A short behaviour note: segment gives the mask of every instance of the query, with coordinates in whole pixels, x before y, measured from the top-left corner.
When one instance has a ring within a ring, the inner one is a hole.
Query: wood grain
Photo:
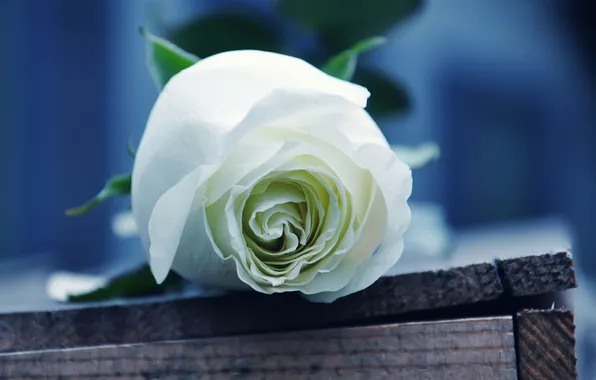
[[[511,317],[482,319],[384,325],[378,326],[231,337],[117,346],[109,346],[70,350],[59,350],[0,355],[0,378],[98,378],[109,379],[116,378],[139,379],[162,378],[181,379],[292,379],[438,379],[476,380],[481,379],[517,379],[514,345],[513,322]]]
[[[504,260],[499,260],[498,265],[502,275],[503,284],[507,292],[510,292],[512,296],[523,296],[558,292],[576,287],[577,285],[574,266],[570,252],[562,252],[554,254],[548,254],[537,256],[530,256]]]
[[[519,312],[516,317],[518,367],[520,380],[577,380],[575,342],[575,328],[573,311],[564,310],[550,310],[546,311],[532,310]]]
[[[0,352],[8,352],[115,344],[124,344],[260,333],[367,324],[378,322],[395,322],[398,316],[408,312],[434,310],[461,305],[470,305],[503,298],[508,295],[503,286],[508,281],[514,285],[516,295],[541,293],[534,283],[525,293],[521,282],[507,280],[526,272],[526,265],[514,265],[509,261],[483,263],[433,272],[422,272],[383,278],[365,290],[341,299],[331,304],[309,303],[295,294],[287,294],[270,296],[254,293],[237,294],[216,298],[192,299],[101,307],[84,307],[80,309],[14,314],[0,314]],[[545,291],[562,290],[576,285],[572,262],[567,252],[556,255],[535,256],[533,260],[537,261],[546,275],[538,277],[543,283]],[[561,271],[563,277],[553,276],[554,271]],[[556,285],[548,282],[556,280]]]

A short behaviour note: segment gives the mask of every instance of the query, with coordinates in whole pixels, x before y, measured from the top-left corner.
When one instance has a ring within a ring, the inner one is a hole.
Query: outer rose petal
[[[156,204],[149,222],[149,234],[151,240],[149,265],[158,284],[164,281],[173,263],[175,254],[178,249],[182,234],[197,194],[197,189],[212,175],[216,168],[209,166],[201,166],[191,173],[165,193]]]
[[[192,111],[206,121],[230,128],[234,127],[259,100],[278,89],[288,89],[307,90],[331,94],[340,95],[361,107],[365,106],[370,93],[363,87],[329,76],[303,60],[293,57],[269,52],[245,50],[225,52],[206,58],[175,76],[166,86],[163,91],[166,95],[172,92],[180,104],[190,105]]]

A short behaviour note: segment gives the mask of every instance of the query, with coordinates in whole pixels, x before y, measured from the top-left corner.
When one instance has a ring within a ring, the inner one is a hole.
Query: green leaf
[[[302,26],[317,30],[322,37],[329,51],[333,53],[338,52],[371,35],[383,35],[392,27],[405,20],[421,7],[423,0],[279,0],[276,9],[281,15],[290,19]]]
[[[329,60],[324,66],[322,70],[328,74],[343,80],[350,81],[352,78],[356,69],[357,62],[359,54],[369,51],[385,43],[386,39],[383,37],[376,36],[361,41],[357,43],[350,48],[342,52]]]
[[[107,199],[118,196],[125,196],[130,194],[131,190],[131,174],[119,176],[110,179],[99,193],[83,205],[66,211],[66,214],[70,216],[81,215],[89,212],[98,206]]]
[[[282,52],[282,41],[273,24],[262,15],[255,9],[247,9],[247,12],[229,13],[215,13],[197,18],[171,31],[168,35],[169,40],[189,52],[202,57],[207,57],[221,52],[250,49],[275,52]]]
[[[439,159],[440,155],[440,150],[437,144],[431,143],[426,143],[415,147],[392,145],[391,147],[397,157],[412,169],[419,169]]]
[[[352,82],[359,84],[367,88],[371,94],[366,108],[373,118],[406,113],[411,107],[410,98],[404,87],[382,71],[359,67],[355,73]]]
[[[116,298],[131,298],[152,295],[161,294],[173,287],[182,283],[182,279],[172,271],[162,284],[157,284],[149,267],[146,265],[134,271],[118,276],[111,280],[104,286],[88,293],[68,296],[68,301],[73,302],[86,302],[101,301]]]
[[[148,67],[151,75],[158,88],[161,90],[174,75],[198,62],[199,58],[187,52],[170,42],[162,38],[156,36],[150,33],[145,29],[141,27],[140,32],[145,38],[146,42],[146,58]]]

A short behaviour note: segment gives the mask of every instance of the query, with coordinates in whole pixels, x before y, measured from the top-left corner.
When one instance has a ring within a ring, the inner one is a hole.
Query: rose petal
[[[232,129],[257,102],[277,89],[309,90],[342,96],[361,107],[365,107],[369,92],[363,87],[337,79],[324,73],[305,61],[294,57],[263,51],[243,50],[224,52],[208,57],[176,75],[169,81],[160,97],[174,97],[177,103],[188,112],[199,115],[205,120]],[[178,110],[184,112],[183,108]]]
[[[371,258],[359,265],[354,276],[348,285],[342,289],[334,292],[324,292],[307,296],[309,300],[316,302],[332,302],[338,298],[357,292],[368,287],[395,265],[403,252],[403,236],[411,220],[410,210],[407,204],[407,200],[410,195],[412,186],[412,179],[409,170],[404,170],[405,165],[388,152],[382,151],[372,145],[366,145],[361,148],[357,157],[360,163],[369,167],[376,179],[387,203],[388,217],[387,229],[383,243]],[[366,220],[373,222],[377,219],[373,215]],[[368,237],[370,232],[363,231],[362,237]]]
[[[212,166],[201,166],[186,176],[178,183],[167,191],[157,202],[148,224],[148,232],[150,243],[149,255],[150,257],[149,264],[157,283],[163,282],[169,272],[180,242],[183,230],[196,195],[197,188],[201,186],[217,168]]]
[[[235,260],[223,259],[220,253],[215,250],[211,243],[210,239],[207,235],[204,212],[204,203],[199,199],[195,199],[189,214],[180,242],[178,251],[176,253],[172,267],[177,273],[189,280],[207,287],[230,290],[246,290],[251,288],[240,280],[237,274]]]

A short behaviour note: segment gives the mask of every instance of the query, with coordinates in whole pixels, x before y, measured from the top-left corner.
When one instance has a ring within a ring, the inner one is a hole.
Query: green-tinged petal
[[[437,144],[431,143],[426,143],[415,147],[392,145],[391,147],[398,158],[412,169],[418,169],[423,167],[438,159],[440,156],[440,150]]]
[[[140,31],[146,40],[146,57],[149,70],[153,79],[160,90],[165,86],[172,77],[181,71],[191,66],[201,59],[187,52],[170,42],[162,38],[155,36],[142,27]]]
[[[118,176],[109,180],[104,187],[98,194],[83,205],[66,211],[66,215],[81,215],[89,212],[98,206],[107,199],[118,196],[126,196],[130,194],[131,190],[131,174],[125,174],[127,175]]]
[[[247,200],[245,209],[243,212],[243,222],[245,233],[258,244],[271,250],[273,250],[280,245],[280,240],[284,234],[284,226],[283,222],[291,218],[296,220],[296,224],[302,223],[297,204],[305,201],[304,196],[297,188],[288,184],[280,183],[269,183],[265,191],[255,194],[254,192]]]
[[[374,49],[385,43],[386,39],[383,37],[376,36],[360,41],[348,49],[331,58],[324,66],[322,70],[328,74],[343,80],[350,81],[352,78],[356,69],[357,61],[359,55]]]

